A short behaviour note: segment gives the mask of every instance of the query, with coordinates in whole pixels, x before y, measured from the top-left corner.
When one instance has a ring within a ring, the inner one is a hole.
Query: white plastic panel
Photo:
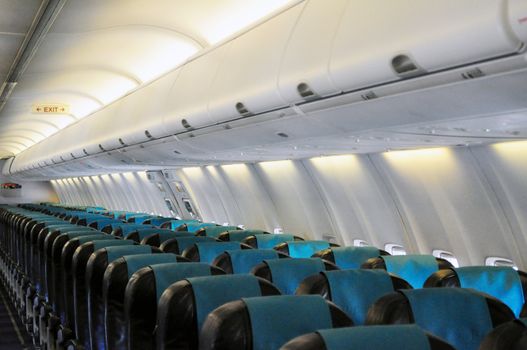
[[[507,0],[490,0],[486,1],[472,0],[435,0],[431,1],[413,0],[389,1],[350,0],[334,42],[333,53],[330,64],[331,78],[341,90],[353,90],[398,79],[399,77],[392,66],[392,60],[399,55],[406,55],[415,65],[416,71],[411,70],[410,63],[400,69],[410,74],[425,71],[429,72],[482,60],[518,51],[521,43],[510,31],[507,16],[501,15],[507,9]],[[405,60],[400,60],[403,66]]]
[[[328,65],[332,50],[334,37],[349,0],[332,0],[329,7],[327,0],[311,0],[306,3],[296,24],[288,44],[281,66],[279,80],[280,93],[289,103],[296,103],[303,100],[298,91],[298,85],[305,82],[317,96],[323,96],[336,93],[338,90],[329,77]]]
[[[241,116],[236,107],[237,103],[242,103],[250,113],[257,113],[286,105],[277,90],[278,75],[283,55],[291,32],[304,4],[303,3],[269,20],[243,35],[235,39],[228,44],[227,51],[214,82],[211,92],[209,103],[209,110],[212,120],[215,122]]]

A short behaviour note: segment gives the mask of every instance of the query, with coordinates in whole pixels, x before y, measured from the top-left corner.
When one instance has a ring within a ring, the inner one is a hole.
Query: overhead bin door
[[[286,103],[280,95],[277,87],[280,64],[293,27],[301,13],[304,2],[263,23],[237,38],[227,45],[227,53],[221,65],[217,76],[214,81],[209,102],[209,110],[212,120],[216,122],[257,113],[286,105]]]
[[[349,0],[332,0],[329,7],[327,0],[310,0],[305,6],[288,43],[280,71],[279,86],[281,95],[290,103],[296,103],[322,96],[331,95],[339,91],[329,77],[328,64],[335,35],[344,12],[348,4]]]
[[[387,82],[425,72],[431,72],[517,52],[522,43],[511,30],[507,8],[509,2],[519,0],[426,0],[404,0],[392,1],[350,0],[341,20],[339,28],[336,34],[329,66],[331,77],[340,90],[352,90]]]

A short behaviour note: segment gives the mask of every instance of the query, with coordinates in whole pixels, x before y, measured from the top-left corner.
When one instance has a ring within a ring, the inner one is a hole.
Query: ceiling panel
[[[135,89],[172,70],[197,53],[253,24],[272,12],[299,0],[196,0],[67,0],[25,71],[0,115],[3,126],[0,130],[0,143],[15,135],[13,130],[33,130],[41,135],[48,135],[51,130],[56,131],[102,108]],[[41,2],[34,0],[0,0],[0,31],[26,31],[33,17],[29,13],[21,10],[23,4],[35,12]],[[69,115],[48,116],[32,113],[32,106],[40,103],[51,103],[67,105],[70,111]],[[0,157],[8,155],[6,149],[15,154],[26,148],[18,144],[9,143],[0,149]],[[0,39],[0,54],[4,51]],[[19,40],[24,37],[15,35]]]

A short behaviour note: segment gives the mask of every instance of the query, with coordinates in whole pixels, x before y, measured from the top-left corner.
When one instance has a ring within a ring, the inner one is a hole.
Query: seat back
[[[159,316],[159,338],[160,344],[177,344],[184,348],[198,348],[198,334],[208,314],[218,307],[228,302],[240,299],[244,297],[251,297],[267,295],[279,295],[278,290],[267,281],[251,275],[239,275],[210,276],[189,278],[178,282],[169,287],[160,301],[159,309],[166,309]]]
[[[237,230],[233,231],[226,231],[222,233],[218,236],[218,239],[224,241],[242,241],[246,238],[250,236],[252,236],[256,234],[270,234],[265,231],[261,230]]]
[[[316,332],[303,335],[292,340],[282,347],[281,350],[338,350],[342,349],[365,350],[373,349],[380,350],[402,349],[409,350],[455,350],[451,345],[436,337],[425,332],[415,325],[392,325],[388,326],[379,326],[357,327],[330,329],[320,330]]]
[[[280,244],[286,242],[291,242],[295,240],[295,236],[291,234],[254,234],[243,239],[242,242],[251,246],[254,248],[263,249],[271,249]]]
[[[336,268],[335,266],[318,258],[299,258],[297,259],[280,259],[266,260],[254,268],[253,273],[258,276],[268,280],[278,288],[282,294],[293,295],[302,281],[309,276],[317,274],[328,269]]]
[[[330,261],[342,269],[357,269],[370,258],[375,258],[380,256],[381,252],[378,248],[372,247],[354,247],[350,246],[348,247],[336,247],[323,250],[314,254],[314,256]]]
[[[397,277],[389,275],[386,271],[378,270],[368,270],[355,269],[351,270],[343,270],[325,271],[304,280],[298,289],[296,294],[318,294],[323,296],[332,301],[350,316],[355,325],[364,325],[368,310],[379,298],[398,289],[406,289],[411,288],[408,283]]]
[[[310,296],[273,296],[246,298],[228,303],[216,309],[209,315],[204,324],[199,339],[200,347],[204,349],[227,350],[243,350],[247,349],[262,350],[277,350],[287,342],[300,335],[318,330],[339,327],[346,327],[351,325],[351,321],[342,311],[319,296],[308,295]]]
[[[155,339],[152,335],[157,323],[158,312],[167,312],[165,304],[160,300],[163,298],[171,299],[172,294],[167,289],[171,285],[186,278],[225,274],[222,270],[207,264],[190,262],[186,263],[173,263],[154,265],[140,269],[131,278],[126,288],[125,295],[125,326],[126,332],[124,337],[128,342],[128,349],[151,349],[156,348]],[[158,328],[158,338],[160,333]],[[160,305],[158,309],[158,302]]]
[[[471,350],[477,350],[485,336],[497,325],[513,320],[514,316],[510,309],[498,300],[475,291],[459,288],[424,288],[426,289],[404,290],[386,295],[377,301],[370,309],[367,319],[367,324],[397,324],[414,323],[423,329],[445,340],[458,349]]]
[[[406,280],[414,288],[422,288],[427,278],[440,269],[451,268],[451,264],[445,260],[436,258],[431,255],[403,255],[399,256],[383,256],[378,258],[370,259],[361,266],[364,268],[379,268],[384,269]]]
[[[88,261],[86,268],[86,287],[88,306],[88,324],[90,336],[91,350],[102,350],[106,349],[105,343],[104,314],[104,302],[102,292],[104,274],[109,264],[122,256],[141,254],[161,253],[158,249],[153,247],[142,245],[130,245],[126,246],[121,246],[105,247],[94,252]]]
[[[125,324],[126,326],[124,311],[125,290],[128,282],[134,273],[144,267],[167,263],[175,263],[182,259],[174,254],[138,254],[124,256],[117,259],[109,264],[104,274],[103,285],[102,289],[104,313],[105,344],[107,349],[123,350],[127,349],[127,340],[122,337],[126,333]]]
[[[196,235],[201,236],[205,236],[209,237],[218,238],[221,234],[225,232],[237,230],[242,230],[235,226],[206,226],[196,231]]]
[[[508,322],[497,327],[486,336],[481,345],[479,350],[520,350],[527,349],[527,319],[520,319],[510,322]]]
[[[527,291],[527,274],[521,271],[517,271],[509,267],[475,266],[470,267],[454,268],[437,272],[429,278],[425,286],[434,287],[457,287],[474,289],[490,295],[500,300],[512,309],[517,318],[523,315],[527,316],[527,312],[525,296]]]
[[[330,248],[330,243],[326,241],[314,240],[307,241],[291,241],[282,243],[274,248],[279,251],[283,252],[290,256],[294,258],[309,258],[318,251]]]
[[[253,268],[265,260],[277,259],[281,257],[289,258],[284,254],[272,249],[245,249],[243,250],[239,250],[227,251],[221,254],[215,259],[213,264],[224,270],[227,274],[243,274],[250,273]]]
[[[216,242],[216,238],[210,237],[194,236],[190,237],[184,236],[182,237],[178,235],[176,237],[165,241],[160,245],[160,249],[165,252],[175,253],[181,255],[188,248],[194,244],[200,242]]]
[[[199,242],[201,243],[196,243],[183,252],[183,256],[187,258],[192,261],[197,261],[211,264],[217,256],[228,250],[238,250],[242,249],[242,245],[238,242]]]

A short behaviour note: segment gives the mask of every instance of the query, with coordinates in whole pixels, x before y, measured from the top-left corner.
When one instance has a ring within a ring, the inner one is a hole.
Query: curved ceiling
[[[272,13],[299,0],[192,0],[67,0],[17,84],[0,114],[0,158],[15,155],[70,124],[102,108],[130,92],[175,68],[197,53],[233,35]],[[23,15],[20,10],[8,5],[16,2],[0,0],[0,10],[12,10],[10,16],[0,16],[0,46],[9,44],[15,48],[6,60],[12,62],[42,1],[24,1],[28,7]],[[34,113],[39,104],[57,104],[66,106],[67,111],[62,114],[46,114]],[[0,83],[5,81],[8,69],[0,67]],[[7,21],[13,16],[28,23],[25,27],[20,25],[20,21]],[[17,45],[7,42],[13,37],[20,39]],[[2,32],[10,33],[5,39]]]

